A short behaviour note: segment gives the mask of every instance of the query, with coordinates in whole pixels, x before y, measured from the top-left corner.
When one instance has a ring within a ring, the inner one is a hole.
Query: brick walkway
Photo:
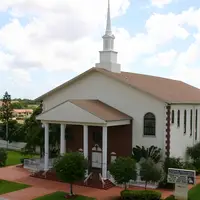
[[[2,195],[0,195],[0,199],[2,197],[9,199],[7,200],[31,200],[40,196],[58,191],[69,191],[69,186],[68,184],[50,181],[39,179],[33,178],[29,176],[31,174],[25,170],[21,168],[17,168],[14,166],[10,166],[12,167],[1,168],[0,171],[0,179],[27,184],[32,186],[32,187],[21,190],[14,192],[9,193]],[[101,190],[85,187],[75,185],[74,188],[74,192],[77,194],[93,197],[97,198],[99,200],[107,200],[111,199],[111,197],[119,196],[120,192],[123,189],[117,187],[107,190]],[[163,192],[163,196],[164,198],[168,196],[173,193],[170,191],[161,191]],[[200,179],[198,179],[197,183],[200,183]],[[135,188],[130,188],[133,189],[137,189]]]

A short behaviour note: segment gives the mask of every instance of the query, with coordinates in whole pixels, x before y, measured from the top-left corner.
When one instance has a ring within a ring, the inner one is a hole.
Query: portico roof
[[[46,121],[50,123],[62,122],[68,124],[82,124],[101,125],[105,125],[109,126],[114,125],[119,125],[130,124],[131,117],[112,107],[104,103],[99,100],[81,100],[77,99],[75,100],[69,100],[49,110],[44,112],[38,116],[37,115],[37,120]]]

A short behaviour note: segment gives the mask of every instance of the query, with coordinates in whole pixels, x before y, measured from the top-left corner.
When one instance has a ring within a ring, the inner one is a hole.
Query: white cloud
[[[10,71],[10,76],[8,78],[11,82],[11,84],[20,86],[21,87],[27,87],[30,82],[32,81],[31,78],[30,73],[25,70],[21,69],[14,69]]]
[[[163,8],[164,6],[169,4],[172,3],[173,0],[151,0],[153,6],[160,7],[158,8]]]
[[[84,7],[82,0],[9,0],[5,0],[0,5],[0,10],[5,11],[9,9],[12,20],[0,29],[0,46],[3,50],[0,49],[0,70],[16,70],[23,70],[15,73],[19,77],[29,77],[23,81],[27,82],[31,79],[30,74],[30,69],[42,69],[50,71],[63,70],[71,70],[77,72],[81,72],[93,66],[98,60],[98,51],[102,49],[102,42],[101,37],[105,27],[105,19],[107,0],[84,0]],[[167,13],[169,14],[160,14],[156,13],[149,17],[145,25],[145,32],[139,33],[133,36],[123,27],[114,27],[114,31],[116,36],[116,49],[119,53],[119,61],[122,65],[122,69],[126,69],[141,56],[147,55],[149,59],[149,64],[157,63],[157,65],[168,66],[173,64],[175,58],[177,58],[176,62],[176,66],[183,65],[187,65],[193,61],[198,60],[199,50],[197,43],[198,39],[195,42],[186,52],[182,52],[179,56],[175,49],[168,52],[159,52],[159,47],[163,46],[176,39],[184,41],[193,36],[195,37],[200,39],[200,26],[197,19],[200,19],[200,9],[196,10],[192,8],[179,14]],[[130,4],[130,0],[111,0],[112,7],[112,17],[116,17],[125,14]],[[198,29],[198,33],[194,36],[184,27],[185,23]],[[152,0],[152,4],[159,6],[164,5],[171,2],[165,0]],[[20,23],[20,17],[26,17],[29,21],[25,26]],[[55,83],[60,81],[55,79]],[[27,74],[22,75],[25,71]]]
[[[174,62],[177,55],[177,52],[173,49],[170,50],[165,52],[158,53],[146,59],[145,64],[148,66],[158,67],[162,66],[166,67],[171,66]]]

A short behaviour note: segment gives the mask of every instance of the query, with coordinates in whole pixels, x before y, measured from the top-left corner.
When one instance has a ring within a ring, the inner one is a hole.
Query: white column
[[[84,136],[83,134],[83,150],[84,156],[87,160],[88,158],[88,126],[84,125],[83,130],[84,128],[83,132]],[[86,170],[86,177],[88,174],[88,170]]]
[[[66,125],[65,124],[61,124],[60,131],[60,155],[64,155],[66,152],[66,146],[65,131]]]
[[[45,142],[44,146],[45,146],[44,152],[45,150],[44,161],[44,171],[48,171],[49,167],[49,124],[47,123],[44,124],[45,132],[44,144]]]
[[[103,146],[102,152],[103,156],[101,157],[103,157],[102,162],[103,160],[102,169],[102,177],[105,179],[107,179],[107,127],[104,126],[103,129],[102,136],[103,134],[102,141],[102,148]]]
[[[88,159],[88,126],[84,125],[84,138],[83,147],[84,151],[83,149],[84,153],[84,157],[87,159]]]

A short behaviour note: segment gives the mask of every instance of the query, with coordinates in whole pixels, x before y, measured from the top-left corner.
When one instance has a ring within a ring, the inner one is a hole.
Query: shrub
[[[75,182],[80,181],[84,179],[87,167],[87,161],[84,157],[83,155],[78,152],[73,152],[71,153],[67,153],[67,154],[56,159],[54,164],[54,168],[58,177],[59,178],[63,181],[70,184],[70,195],[73,196],[73,185]]]
[[[0,148],[0,167],[4,167],[6,164],[7,157],[7,153],[5,149]]]
[[[193,160],[198,159],[196,160],[200,159],[200,142],[191,147],[188,147],[186,151],[186,154],[190,156]]]
[[[165,200],[176,200],[174,196],[172,195],[168,196],[170,197],[165,198]]]
[[[152,159],[148,158],[150,159],[145,160],[142,162],[141,163],[141,167],[140,174],[143,180],[145,180],[145,190],[146,188],[148,183],[151,182],[158,182],[162,179],[163,175],[163,173],[162,168],[157,166]]]
[[[140,161],[142,158],[146,159],[150,158],[156,163],[158,163],[160,161],[161,157],[161,149],[157,147],[152,145],[153,146],[148,147],[150,148],[145,148],[144,146],[140,147],[138,146],[134,147],[132,151],[133,155],[133,157],[137,162],[141,162]]]
[[[193,164],[196,170],[197,174],[199,174],[200,172],[200,159],[197,159],[193,161]]]
[[[109,170],[111,174],[115,180],[118,184],[124,184],[126,190],[126,184],[131,180],[136,180],[136,166],[135,162],[132,158],[128,157],[119,157],[112,163],[111,164]]]
[[[184,163],[182,162],[180,158],[170,157],[172,158],[166,158],[164,163],[163,166],[164,171],[165,175],[164,180],[159,183],[159,187],[162,188],[170,189],[174,189],[174,184],[168,183],[167,180],[168,168],[176,168],[183,169],[184,167]]]
[[[173,196],[175,195],[172,195],[166,198],[164,199],[167,200],[178,200]],[[189,200],[190,200],[190,198],[186,199]]]
[[[146,191],[140,190],[142,191],[132,190],[125,190],[121,192],[121,199],[126,200],[160,200],[161,198],[161,193],[156,191],[144,190]]]
[[[194,163],[189,162],[185,162],[183,166],[184,169],[191,170],[196,170],[196,166],[195,168]],[[200,163],[199,162],[199,164],[200,164]]]

